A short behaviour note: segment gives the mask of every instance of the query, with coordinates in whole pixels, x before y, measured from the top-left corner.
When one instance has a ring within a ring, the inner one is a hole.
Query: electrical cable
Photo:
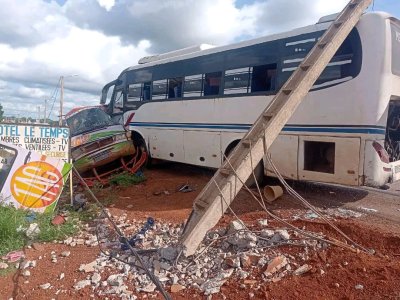
[[[239,179],[239,180],[245,188],[250,194],[259,204],[269,216],[270,216],[274,219],[286,225],[301,234],[312,239],[314,239],[318,240],[344,248],[348,249],[354,252],[356,250],[347,244],[337,240],[336,239],[332,240],[325,239],[311,234],[300,229],[286,221],[277,216],[271,212],[267,209],[264,209],[263,205],[255,195],[248,187],[240,178],[233,167],[229,159],[224,155],[225,158],[235,175],[235,177]],[[361,250],[367,254],[371,254],[371,252],[367,250]]]
[[[136,259],[140,264],[144,270],[147,275],[155,285],[162,295],[166,300],[170,300],[172,299],[168,293],[167,293],[158,279],[145,265],[143,261],[138,253],[130,244],[128,240],[113,220],[106,210],[104,206],[97,198],[83,179],[74,166],[72,166],[73,170],[78,178],[84,186],[90,195],[95,201],[101,209],[103,213],[110,222],[118,235],[121,243],[125,244]]]
[[[370,251],[368,250],[354,241],[334,224],[328,219],[316,208],[307,201],[300,195],[291,187],[290,186],[279,172],[272,160],[270,154],[266,155],[268,162],[273,169],[273,170],[275,174],[291,196],[298,200],[302,203],[308,208],[315,213],[323,220],[340,234],[347,240],[353,244],[354,245],[366,252]]]

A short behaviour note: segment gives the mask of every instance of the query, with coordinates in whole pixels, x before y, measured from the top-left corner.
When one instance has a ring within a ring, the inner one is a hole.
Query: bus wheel
[[[142,165],[145,166],[147,168],[151,167],[151,164],[152,160],[147,148],[145,141],[142,137],[140,137],[138,138],[133,140],[134,145],[136,149],[136,151],[139,151],[139,157],[143,154],[141,153],[146,153],[147,155],[147,157],[145,163]]]

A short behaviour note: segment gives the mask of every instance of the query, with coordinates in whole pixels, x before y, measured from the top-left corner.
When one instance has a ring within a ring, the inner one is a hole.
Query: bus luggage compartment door
[[[299,180],[306,180],[341,184],[355,186],[359,185],[360,151],[361,140],[359,138],[308,136],[301,136],[299,142],[299,155],[298,164],[299,174]]]
[[[216,168],[220,167],[221,161],[221,136],[220,132],[202,131],[193,131],[185,130],[183,136],[184,141],[185,163]]]
[[[271,155],[272,160],[274,164],[277,168],[280,174],[285,178],[294,180],[298,180],[298,147],[299,137],[292,135],[286,135],[280,134],[277,138],[272,145],[269,151]],[[264,171],[265,175],[270,176],[276,177],[271,167],[264,158]]]
[[[184,162],[183,139],[183,130],[156,129],[157,130],[149,134],[149,150],[152,158],[167,160],[171,161]]]

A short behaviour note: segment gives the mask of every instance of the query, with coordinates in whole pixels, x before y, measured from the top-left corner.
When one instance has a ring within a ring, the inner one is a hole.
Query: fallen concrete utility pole
[[[285,125],[314,84],[332,58],[359,20],[362,14],[373,0],[351,0],[334,21],[300,65],[279,91],[269,105],[258,118],[248,132],[228,158],[230,165],[226,160],[195,200],[193,210],[186,225],[181,241],[185,256],[193,255],[209,229],[215,226],[241,189],[243,185],[266,153]]]

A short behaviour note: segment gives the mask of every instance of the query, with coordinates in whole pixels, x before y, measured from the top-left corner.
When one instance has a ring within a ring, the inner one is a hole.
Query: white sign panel
[[[48,157],[60,159],[67,161],[69,160],[69,139],[70,135],[68,127],[54,127],[42,125],[19,124],[9,123],[0,123],[0,142],[12,144],[30,151],[35,151]]]
[[[28,150],[5,143],[0,142],[0,204],[12,205],[19,208],[31,209],[40,212],[45,212],[54,210],[68,176],[72,166],[61,159],[49,158],[37,152]]]

